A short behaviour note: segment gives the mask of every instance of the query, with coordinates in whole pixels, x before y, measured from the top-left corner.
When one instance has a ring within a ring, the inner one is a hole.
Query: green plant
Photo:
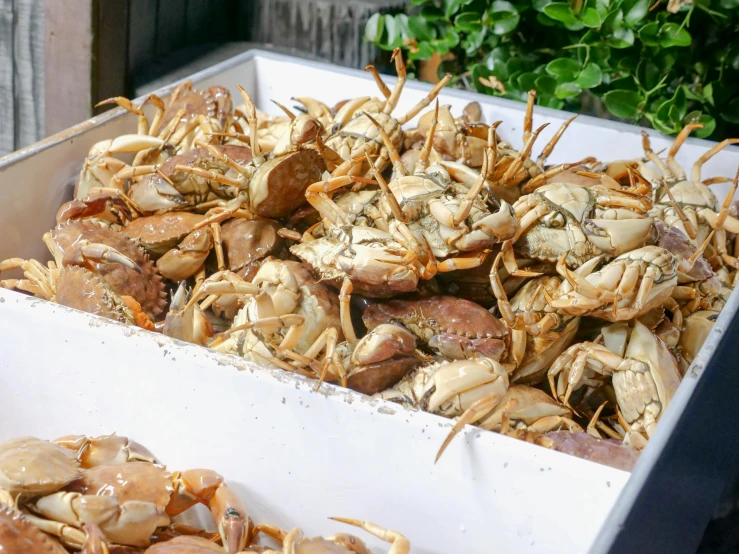
[[[452,73],[456,86],[524,101],[529,90],[536,89],[539,105],[578,111],[586,105],[601,104],[616,118],[649,125],[668,135],[677,133],[686,123],[699,122],[705,126],[693,134],[717,139],[739,135],[739,0],[668,0],[602,0],[552,1],[548,0],[413,0],[409,14],[388,15],[376,14],[366,23],[365,38],[387,51],[399,47],[407,50],[409,63],[430,59],[435,52],[444,57],[438,71]]]

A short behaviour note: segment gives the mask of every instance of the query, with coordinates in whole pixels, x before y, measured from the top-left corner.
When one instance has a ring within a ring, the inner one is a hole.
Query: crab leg
[[[346,340],[354,347],[358,341],[351,319],[350,306],[351,294],[353,290],[353,286],[349,278],[345,278],[343,282],[339,297],[340,307],[340,319],[342,327],[342,331]]]
[[[470,406],[457,420],[438,451],[434,463],[438,461],[448,446],[457,434],[468,424],[472,424],[486,416],[496,408],[500,402],[502,397],[499,393],[494,393],[483,397],[473,402]]]
[[[384,197],[387,201],[395,218],[402,223],[407,223],[407,218],[399,204],[396,197],[389,188],[387,183],[372,161],[368,154],[365,151],[366,158],[369,165],[370,169],[381,189]]]
[[[374,65],[367,65],[363,70],[370,72],[374,79],[380,91],[385,98],[389,101],[391,94],[390,90],[381,78],[379,73]]]
[[[703,154],[694,164],[691,170],[691,180],[697,182],[701,182],[701,171],[703,164],[707,162],[727,146],[739,143],[739,138],[729,138],[731,139],[726,139],[715,145],[708,151]]]
[[[579,114],[576,114],[562,124],[550,141],[546,145],[537,159],[537,165],[543,167],[549,156],[571,123],[577,118]]]
[[[381,539],[393,544],[387,554],[410,554],[410,543],[408,539],[396,531],[386,529],[370,522],[344,518],[332,517],[330,519],[359,527]]]
[[[654,152],[651,147],[650,137],[646,131],[642,131],[642,143],[643,149],[647,158],[659,168],[667,180],[671,180],[675,178],[671,170]]]
[[[102,106],[115,104],[135,115],[138,117],[138,134],[143,135],[150,135],[149,128],[150,130],[149,122],[141,108],[133,104],[128,98],[122,97],[113,97],[97,103],[95,108]]]
[[[685,173],[681,166],[676,162],[675,157],[677,153],[687,138],[694,129],[699,129],[704,127],[703,124],[697,123],[685,125],[676,138],[670,148],[667,155],[666,162],[673,174],[680,180],[684,180],[686,177]]]
[[[550,179],[572,168],[582,164],[582,161],[578,162],[563,164],[553,167],[538,175],[522,186],[521,190],[523,194],[529,194],[544,184]]]
[[[531,137],[533,125],[533,113],[536,97],[536,90],[529,90],[527,98],[527,103],[523,125],[523,143],[526,144]]]
[[[420,154],[415,166],[414,171],[417,174],[425,172],[425,171],[428,166],[428,161],[432,147],[433,139],[438,123],[439,103],[437,98],[436,100],[434,114],[430,127],[428,131]]]
[[[436,98],[443,87],[451,80],[452,75],[448,72],[434,87],[426,96],[407,112],[404,116],[397,118],[398,124],[403,125],[413,118],[422,110],[426,107]]]
[[[397,75],[398,75],[397,81],[390,95],[387,100],[383,109],[383,113],[390,115],[397,105],[403,88],[406,81],[406,68],[400,48],[396,48],[393,52],[391,60],[395,62]]]
[[[697,232],[695,226],[687,216],[680,205],[676,201],[669,186],[665,186],[665,191],[669,198],[671,204],[673,208],[683,224],[684,227],[687,234],[691,240],[695,240],[697,236]]]
[[[534,143],[543,129],[550,125],[546,122],[530,135],[530,137],[519,154],[511,163],[503,175],[502,180],[504,183],[512,179],[523,166],[524,160],[529,157]]]
[[[393,166],[394,171],[399,175],[403,176],[408,175],[400,158],[398,151],[395,147],[384,129],[375,118],[368,114],[365,114],[370,121],[376,126],[386,148]]]
[[[442,261],[437,266],[437,271],[441,273],[474,268],[481,266],[489,254],[490,250],[487,249],[479,252],[455,256]]]
[[[465,195],[452,218],[452,228],[458,228],[461,223],[468,217],[472,209],[474,201],[482,189],[485,183],[485,175],[487,174],[489,167],[489,160],[487,155],[483,159],[483,164],[479,178],[473,187],[471,187]]]
[[[237,85],[237,89],[239,90],[247,110],[247,121],[249,125],[250,131],[252,153],[255,158],[261,156],[261,150],[259,144],[259,140],[257,140],[257,132],[258,124],[256,108],[249,95],[241,86]]]

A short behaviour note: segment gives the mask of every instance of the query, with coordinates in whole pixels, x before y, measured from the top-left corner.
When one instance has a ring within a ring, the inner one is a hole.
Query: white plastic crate
[[[254,520],[286,527],[301,526],[309,536],[351,530],[326,518],[333,515],[366,519],[407,534],[417,554],[464,552],[586,552],[613,522],[606,519],[628,481],[629,493],[621,497],[621,504],[631,502],[672,430],[700,375],[695,371],[686,378],[631,477],[624,472],[470,427],[456,439],[436,466],[432,459],[452,424],[447,419],[414,412],[332,386],[314,393],[315,383],[283,372],[251,368],[242,360],[0,289],[0,440],[27,434],[48,438],[71,433],[97,434],[119,432],[147,445],[172,468],[211,467],[219,471],[241,492]],[[136,130],[135,118],[117,109],[0,160],[0,233],[0,259],[12,256],[48,258],[40,236],[53,225],[56,210],[67,198],[88,149],[98,141]],[[367,74],[253,50],[191,77],[196,87],[224,84],[237,96],[235,84],[245,87],[262,110],[278,114],[271,98],[289,106],[292,95],[314,96],[328,103],[377,91]],[[581,116],[572,125],[549,160],[554,163],[595,155],[604,159],[633,158],[642,154],[638,128]],[[445,89],[439,98],[457,114],[472,98],[481,102],[485,121],[503,120],[499,134],[520,147],[524,104]],[[733,175],[739,162],[739,150],[729,148],[704,167],[704,176]],[[541,149],[569,113],[537,108],[533,125],[551,122],[538,142]],[[736,294],[701,353],[699,362],[705,365],[736,308]],[[409,81],[396,112],[401,113],[427,93],[429,87]],[[677,159],[688,166],[712,144],[689,138]],[[651,132],[656,151],[672,140]],[[377,553],[388,548],[379,540],[366,537]]]

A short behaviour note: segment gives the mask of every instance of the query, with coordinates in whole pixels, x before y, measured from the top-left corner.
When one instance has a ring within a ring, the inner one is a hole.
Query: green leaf
[[[574,24],[578,23],[577,19],[571,9],[568,3],[552,3],[547,5],[543,8],[543,12],[550,18],[565,24]]]
[[[370,17],[366,24],[364,36],[365,40],[374,43],[379,42],[383,32],[384,26],[384,18],[379,12]]]
[[[448,18],[457,12],[461,8],[472,2],[474,0],[443,0],[446,5],[445,13]]]
[[[653,114],[645,114],[647,118],[656,130],[664,134],[674,134],[678,132],[677,128],[667,120],[667,121],[661,119]]]
[[[435,29],[429,25],[424,18],[417,16],[410,16],[408,19],[408,27],[411,34],[419,41],[428,41],[434,39],[436,36]]]
[[[513,31],[518,25],[520,20],[520,16],[517,9],[509,2],[504,0],[495,0],[492,4],[487,13],[486,24],[490,26],[494,34],[499,35],[504,35]]]
[[[558,22],[550,17],[543,13],[538,13],[536,18],[537,22],[543,26],[548,27],[554,27],[558,26]]]
[[[409,59],[414,60],[427,60],[431,58],[434,54],[434,48],[430,42],[425,41],[419,42],[416,46],[416,51],[409,53]]]
[[[487,29],[483,28],[478,31],[469,32],[461,43],[461,45],[469,56],[475,56],[482,45],[486,35]]]
[[[617,49],[626,48],[633,45],[635,37],[634,32],[630,28],[624,27],[620,27],[613,32],[612,38],[608,41],[612,47]]]
[[[632,26],[642,20],[647,15],[650,3],[650,0],[638,0],[624,16],[624,21],[627,25]]]
[[[560,81],[565,80],[572,81],[580,70],[580,65],[576,60],[569,58],[556,58],[547,64],[546,68],[546,72],[553,76],[558,77]]]
[[[545,6],[551,3],[551,0],[534,0],[533,2],[533,6],[535,10],[541,12]]]
[[[472,12],[463,12],[454,19],[454,25],[457,30],[464,32],[474,32],[482,30],[482,22],[480,14]]]
[[[385,29],[385,42],[389,48],[398,48],[402,43],[400,28],[394,16],[390,15],[385,15],[385,21],[384,25]]]
[[[433,21],[444,20],[449,20],[442,9],[434,5],[426,5],[421,9],[420,13],[420,17],[429,22]]]
[[[659,43],[662,47],[666,48],[674,46],[683,47],[689,46],[692,42],[692,38],[689,32],[675,23],[666,23],[660,28],[659,35]]]
[[[709,83],[703,87],[703,95],[706,101],[707,102],[711,105],[716,105],[714,104],[713,91],[713,83]]]
[[[587,7],[582,13],[580,17],[580,21],[587,27],[592,28],[597,28],[601,26],[602,22],[601,16],[596,9],[592,7]]]
[[[640,61],[636,69],[636,76],[644,89],[649,90],[653,89],[658,84],[661,77],[660,68],[649,58],[645,58]]]
[[[721,0],[720,3],[721,7],[728,10],[735,9],[739,8],[739,0]]]
[[[735,97],[721,112],[721,117],[725,120],[731,123],[739,123],[739,97]]]
[[[651,46],[659,46],[659,23],[655,22],[651,22],[643,26],[639,31],[639,38],[644,45]]]
[[[562,109],[564,106],[564,101],[552,96],[544,96],[542,97],[538,97],[537,99],[540,106],[556,109]]]
[[[686,115],[688,104],[684,86],[680,86],[676,91],[672,99],[673,105],[675,109],[674,113],[670,113],[670,118],[677,123],[680,123]]]
[[[711,115],[704,114],[700,111],[696,110],[687,115],[682,122],[683,126],[692,123],[701,123],[704,127],[695,131],[694,132],[694,136],[698,138],[705,138],[711,135],[715,131],[716,123],[715,119]]]
[[[559,99],[564,99],[572,97],[577,96],[582,92],[582,88],[578,84],[574,82],[564,83],[558,84],[555,90],[555,96]]]
[[[640,105],[643,101],[642,97],[638,92],[626,90],[612,90],[603,96],[604,103],[609,112],[618,117],[624,119],[634,119],[640,114]]]
[[[538,88],[536,86],[537,79],[542,77],[536,73],[530,72],[525,72],[518,76],[516,81],[518,89],[522,91],[527,91]]]
[[[484,85],[478,80],[482,77],[487,78],[492,74],[490,69],[483,64],[474,64],[471,69],[472,83],[476,90],[479,92],[487,94],[492,94],[493,92],[491,88]]]
[[[429,0],[411,0],[411,4],[414,5],[419,5],[424,3],[428,1]]]
[[[535,84],[536,91],[552,96],[555,94],[555,90],[557,85],[557,81],[552,77],[548,75],[541,75],[536,79]]]
[[[575,81],[576,84],[583,89],[587,89],[595,87],[601,84],[603,76],[600,68],[597,64],[590,62],[583,68]]]

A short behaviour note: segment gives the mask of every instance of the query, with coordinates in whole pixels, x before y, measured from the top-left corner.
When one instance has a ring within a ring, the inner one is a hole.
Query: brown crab
[[[499,360],[505,356],[507,346],[508,330],[504,323],[476,303],[460,298],[448,296],[434,296],[412,300],[395,300],[370,306],[363,314],[363,320],[369,331],[383,323],[395,323],[404,326],[434,351],[451,360],[471,358],[479,356]]]
[[[117,264],[98,265],[96,269],[111,289],[118,295],[131,297],[136,300],[146,314],[153,319],[162,313],[166,305],[166,298],[163,281],[145,251],[123,234],[85,221],[78,221],[59,225],[45,236],[45,241],[55,259],[62,260],[65,252],[81,240],[107,245],[132,261],[141,271],[134,270],[131,265]]]

